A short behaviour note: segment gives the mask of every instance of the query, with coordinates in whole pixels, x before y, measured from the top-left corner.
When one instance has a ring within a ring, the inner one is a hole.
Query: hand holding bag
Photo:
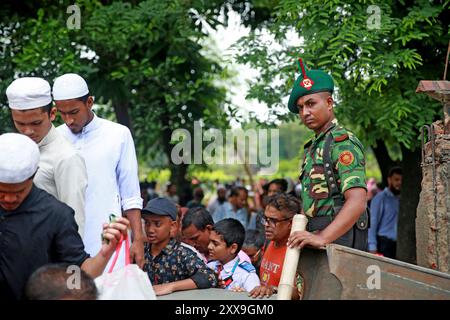
[[[122,235],[116,249],[114,259],[108,272],[96,278],[95,283],[99,292],[98,300],[156,300],[156,296],[147,274],[143,271],[135,264],[130,264],[129,245],[128,235],[124,236]],[[125,245],[125,267],[116,271],[112,272],[117,261],[123,242]]]

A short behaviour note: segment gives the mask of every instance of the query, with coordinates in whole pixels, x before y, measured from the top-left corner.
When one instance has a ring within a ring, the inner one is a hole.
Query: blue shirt
[[[397,240],[397,224],[399,208],[399,197],[394,195],[387,186],[383,191],[377,194],[372,200],[370,208],[371,212],[371,221],[368,238],[368,247],[369,251],[373,251],[377,250],[377,241],[376,236],[383,236],[395,241]]]
[[[229,202],[225,202],[222,206],[218,208],[214,214],[213,218],[214,222],[215,223],[224,219],[228,218],[232,218],[238,220],[243,225],[245,229],[247,229],[248,221],[248,214],[246,209],[244,208],[238,209],[236,212],[233,207]]]

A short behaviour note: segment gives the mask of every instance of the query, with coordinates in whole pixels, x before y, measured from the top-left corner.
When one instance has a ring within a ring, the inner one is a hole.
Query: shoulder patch
[[[246,261],[243,261],[243,262],[239,264],[239,267],[250,273],[251,272],[256,272],[256,271],[253,265]]]
[[[341,142],[348,139],[349,137],[349,135],[347,134],[342,134],[342,135],[334,137],[335,142]]]

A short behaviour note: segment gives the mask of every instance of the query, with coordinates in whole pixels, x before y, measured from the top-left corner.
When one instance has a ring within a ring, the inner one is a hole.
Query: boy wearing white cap
[[[52,107],[51,87],[46,80],[36,77],[25,77],[14,80],[8,87],[6,93],[14,124],[19,133],[26,135],[39,145],[40,157],[39,168],[34,179],[35,185],[49,193],[59,200],[70,206],[75,212],[75,219],[79,227],[78,231],[83,237],[85,217],[85,194],[87,186],[87,170],[83,159],[74,148],[55,128],[52,123],[56,115],[56,108]]]
[[[126,232],[129,221],[124,218],[117,219],[115,223],[103,225],[99,230],[107,241],[103,243],[96,256],[92,258],[85,252],[82,240],[77,230],[73,209],[53,197],[33,184],[33,179],[38,169],[40,157],[38,146],[29,138],[22,134],[9,133],[0,135],[0,301],[11,300],[23,298],[25,285],[30,275],[40,267],[49,263],[65,263],[78,266],[92,277],[97,277],[102,273],[114,251],[119,240]]]
[[[97,252],[101,245],[101,240],[98,234],[99,227],[108,220],[110,214],[122,215],[122,210],[130,221],[133,237],[133,241],[130,251],[131,258],[142,268],[144,263],[144,239],[141,218],[141,212],[143,201],[140,193],[137,161],[133,139],[130,130],[122,125],[97,117],[91,109],[93,105],[93,97],[89,95],[89,90],[85,80],[77,74],[69,73],[58,77],[53,84],[53,97],[56,107],[65,123],[57,128],[75,147],[81,154],[85,160],[88,174],[88,186],[86,194],[86,219],[84,241],[87,252]],[[124,261],[123,253],[119,258]],[[116,266],[120,267],[123,263],[117,263]]]

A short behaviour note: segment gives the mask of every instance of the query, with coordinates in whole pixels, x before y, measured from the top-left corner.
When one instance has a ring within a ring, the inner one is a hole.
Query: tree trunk
[[[128,109],[129,107],[129,102],[120,101],[116,100],[112,100],[112,104],[118,123],[119,123],[128,127],[133,135],[133,130],[131,120]]]
[[[166,154],[169,163],[169,167],[171,174],[170,181],[177,186],[177,194],[179,197],[181,206],[185,206],[187,202],[193,198],[191,186],[190,182],[186,179],[186,175],[190,164],[183,164],[176,165],[172,163],[171,158],[172,147],[171,140],[172,131],[169,125],[169,119],[168,115],[163,114],[161,117],[162,127],[163,127],[162,134],[162,141],[164,153]]]
[[[390,157],[388,151],[388,150],[383,140],[377,140],[376,143],[376,147],[372,147],[382,175],[382,183],[383,187],[387,187],[387,178],[389,171],[393,166],[397,165],[397,162],[393,161]]]
[[[416,212],[419,201],[421,187],[422,171],[420,166],[421,160],[421,150],[417,147],[413,152],[402,145],[401,147],[402,155],[402,169],[403,175],[400,203],[400,207],[398,219],[397,238],[397,259],[410,263],[416,263],[416,243],[415,226]]]

